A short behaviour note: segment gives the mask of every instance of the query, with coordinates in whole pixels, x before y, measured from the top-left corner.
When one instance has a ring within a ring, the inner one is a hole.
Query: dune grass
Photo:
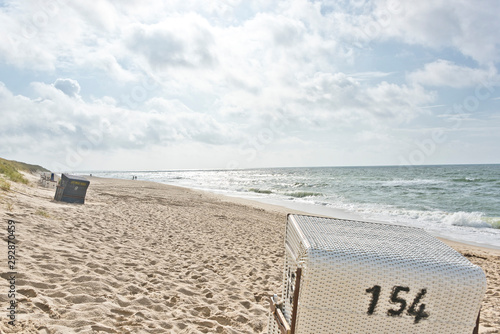
[[[10,180],[11,181],[26,184],[28,183],[28,181],[18,170],[15,165],[10,162],[10,161],[2,159],[1,161],[0,159],[0,174],[4,174],[6,178]]]
[[[24,171],[32,173],[40,171],[47,172],[49,171],[41,166],[28,164],[21,162],[0,158],[0,174],[4,175],[6,179],[0,179],[0,189],[8,191],[10,188],[10,184],[7,180],[24,184],[28,184],[28,180],[18,171]]]
[[[0,189],[4,191],[9,191],[10,189],[10,183],[2,177],[1,179],[0,177]]]
[[[46,218],[50,218],[50,216],[46,211],[42,209],[38,209],[35,213],[35,214]]]
[[[49,172],[49,170],[43,167],[42,166],[29,164],[22,162],[0,158],[0,163],[3,162],[11,166],[15,169],[17,170],[24,171],[32,173],[41,172]]]

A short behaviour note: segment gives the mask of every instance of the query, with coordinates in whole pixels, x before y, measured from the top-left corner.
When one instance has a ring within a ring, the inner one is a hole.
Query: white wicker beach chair
[[[402,226],[297,215],[288,215],[285,243],[285,263],[281,303],[275,295],[271,300],[271,313],[269,319],[268,334],[375,333],[427,333],[472,334],[476,327],[482,299],[486,289],[486,279],[483,271],[457,252],[421,229]]]

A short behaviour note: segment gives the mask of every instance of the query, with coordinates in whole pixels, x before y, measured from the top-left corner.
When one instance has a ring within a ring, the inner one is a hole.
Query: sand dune
[[[5,316],[1,318],[0,331],[7,333],[266,333],[268,309],[267,295],[281,291],[284,230],[287,210],[223,197],[181,188],[147,182],[90,178],[91,184],[85,205],[53,202],[54,191],[35,186],[13,185],[12,192],[0,194],[2,225],[10,218],[16,221],[17,258],[18,270],[16,285],[19,308],[15,327],[10,326]],[[459,244],[453,245],[487,272],[488,291],[483,304],[481,333],[500,333],[500,252]],[[2,260],[2,279],[0,302],[6,306],[8,290],[6,260]]]

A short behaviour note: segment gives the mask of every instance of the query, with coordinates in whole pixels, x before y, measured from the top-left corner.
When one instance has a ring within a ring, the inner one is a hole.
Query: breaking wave
[[[322,193],[310,192],[294,192],[292,193],[285,193],[286,197],[287,196],[298,198],[310,197],[315,196],[323,196],[323,194]]]

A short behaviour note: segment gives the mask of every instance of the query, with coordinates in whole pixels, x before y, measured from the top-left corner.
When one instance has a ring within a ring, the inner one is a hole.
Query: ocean
[[[435,166],[329,167],[295,168],[271,168],[232,170],[179,170],[157,171],[90,171],[95,176],[130,179],[135,175],[139,179],[203,190],[233,196],[256,200],[316,214],[325,214],[331,216],[342,214],[353,219],[362,219],[423,228],[431,234],[457,241],[500,249],[500,165],[441,165]]]

